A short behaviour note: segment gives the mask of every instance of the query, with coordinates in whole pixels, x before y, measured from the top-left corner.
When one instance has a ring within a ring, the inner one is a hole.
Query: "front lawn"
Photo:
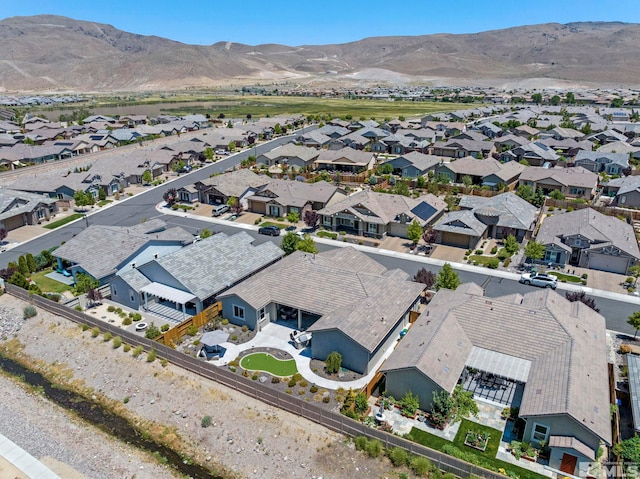
[[[496,256],[470,255],[467,261],[471,264],[475,264],[483,266],[488,267],[493,264],[495,266],[493,269],[499,265],[500,261]]]
[[[44,292],[61,293],[65,291],[69,291],[73,288],[70,286],[47,277],[45,275],[52,272],[51,268],[42,271],[30,274],[31,279],[37,284],[40,289]]]
[[[282,230],[292,225],[288,224],[286,224],[273,222],[269,221],[264,221],[266,222],[263,222],[259,225],[260,227],[275,226]]]
[[[316,233],[316,236],[320,237],[327,238],[334,240],[336,240],[338,236],[338,234],[334,232],[326,231],[321,230]]]
[[[561,273],[554,271],[549,271],[549,274],[551,274],[557,277],[559,282],[560,281],[564,281],[574,283],[581,283],[584,281],[581,277],[573,275],[569,275]]]
[[[100,207],[102,207],[112,202],[112,200],[105,199],[98,202],[97,205]]]
[[[74,213],[66,217],[61,219],[50,223],[44,226],[44,228],[49,229],[54,229],[67,224],[80,218],[84,215],[80,213]]]
[[[503,469],[508,473],[513,473],[521,479],[545,479],[545,477],[527,469],[496,459],[502,433],[501,431],[463,419],[462,420],[458,432],[452,442],[446,440],[416,428],[412,428],[410,435],[415,442],[493,471],[499,472],[499,469]],[[485,452],[463,444],[469,430],[480,433],[488,434],[489,438]]]

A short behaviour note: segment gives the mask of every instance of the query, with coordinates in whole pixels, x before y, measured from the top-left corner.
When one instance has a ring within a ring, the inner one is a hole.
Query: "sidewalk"
[[[2,471],[1,464],[3,458],[11,464],[17,469],[23,473],[23,475],[14,476],[18,478],[27,477],[33,479],[62,479],[38,460],[4,436],[0,433],[0,471]],[[10,476],[4,476],[8,478]]]

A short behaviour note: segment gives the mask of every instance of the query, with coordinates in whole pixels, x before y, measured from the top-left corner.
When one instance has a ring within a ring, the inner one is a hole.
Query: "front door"
[[[560,471],[564,472],[568,474],[574,474],[577,462],[577,457],[566,453],[564,453],[562,459],[560,467]]]

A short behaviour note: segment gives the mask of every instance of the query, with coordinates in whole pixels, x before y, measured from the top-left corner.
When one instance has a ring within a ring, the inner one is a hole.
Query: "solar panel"
[[[423,201],[420,203],[411,210],[412,213],[423,220],[426,220],[433,216],[436,210],[433,206],[426,202]]]

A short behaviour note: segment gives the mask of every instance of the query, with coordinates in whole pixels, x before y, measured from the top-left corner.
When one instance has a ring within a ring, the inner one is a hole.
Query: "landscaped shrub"
[[[476,251],[475,249],[475,254],[477,255],[481,255],[485,252],[481,249],[477,249]]]
[[[327,357],[325,362],[326,364],[326,371],[330,374],[334,374],[338,372],[341,368],[342,356],[339,352],[333,350]]]
[[[93,338],[97,337],[100,333],[100,329],[96,326],[97,327],[92,328],[91,335]]]
[[[487,267],[491,269],[497,269],[499,265],[500,261],[498,258],[491,258],[487,263]]]
[[[312,393],[316,393],[318,391],[318,387],[314,385],[310,387],[309,390]]]
[[[287,385],[290,387],[294,387],[297,383],[296,379],[295,378],[291,378],[288,382]]]
[[[123,319],[122,324],[126,326],[132,324],[132,320],[131,317],[127,317]]]
[[[247,325],[243,325],[241,329],[243,331],[241,332],[246,332],[248,331],[248,327]]]
[[[225,326],[229,324],[229,320],[225,318],[223,318],[221,322],[221,324]]]
[[[114,312],[116,308],[114,307],[116,306],[110,305],[107,307],[107,311],[110,312]]]
[[[251,379],[255,381],[256,380],[258,379],[259,375],[257,372],[254,372],[251,377]]]
[[[83,332],[88,330],[89,329],[89,325],[85,323],[83,323],[81,327]]]
[[[503,262],[503,266],[506,267],[508,267],[510,264],[511,259],[510,258],[506,258]]]
[[[383,448],[382,444],[379,440],[375,440],[375,439],[368,442],[366,450],[369,456],[374,458],[379,457],[383,450]]]
[[[74,307],[74,311],[75,310],[79,312],[82,312],[83,310],[81,306],[79,305],[78,305]]]
[[[127,343],[125,343],[123,347],[123,351],[125,352],[129,352],[131,348],[131,345]]]
[[[330,396],[323,396],[322,402],[325,403],[329,403],[330,401]]]
[[[403,449],[398,447],[393,447],[387,454],[393,465],[397,467],[408,465],[409,461],[409,455],[407,451]]]
[[[368,441],[367,437],[363,436],[358,436],[354,438],[354,443],[356,450],[362,451],[367,449]]]
[[[190,336],[195,336],[197,333],[198,335],[198,327],[192,324],[185,330],[186,334]]]
[[[492,247],[491,251],[490,249],[491,254],[496,254],[498,250],[497,246],[493,246],[495,247]]]
[[[419,408],[419,400],[418,396],[414,394],[409,390],[403,397],[400,401],[400,404],[402,408],[402,413],[408,416],[414,416]]]
[[[300,387],[306,387],[308,386],[308,382],[304,379],[300,381],[299,384]]]
[[[103,340],[106,342],[111,341],[112,337],[113,337],[112,333],[107,331],[103,335]]]
[[[272,377],[271,382],[271,383],[276,384],[280,383],[281,380],[280,377]]]
[[[210,417],[212,416],[206,415],[202,417],[201,422],[201,427],[205,428],[209,427],[212,423],[212,418]]]
[[[425,476],[432,468],[431,461],[424,457],[420,456],[414,456],[410,462],[410,467],[416,475],[421,476]]]
[[[169,330],[170,329],[170,325],[168,324],[163,324],[161,328],[161,332],[165,332]]]
[[[29,305],[23,308],[23,317],[24,319],[28,319],[33,317],[37,315],[37,311],[35,307],[33,305]]]

